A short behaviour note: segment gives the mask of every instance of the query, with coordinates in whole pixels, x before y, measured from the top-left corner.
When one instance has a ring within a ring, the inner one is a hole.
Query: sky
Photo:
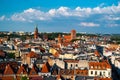
[[[37,25],[39,32],[69,32],[73,29],[74,29],[78,32],[95,33],[113,33],[117,34],[120,33],[120,0],[0,0],[0,31],[18,31],[33,32],[35,28],[36,24]]]

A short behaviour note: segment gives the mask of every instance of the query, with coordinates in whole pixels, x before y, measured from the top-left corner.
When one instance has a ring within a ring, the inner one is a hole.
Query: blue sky
[[[40,32],[70,32],[71,29],[73,29],[77,30],[77,32],[97,33],[120,33],[120,0],[0,0],[0,31],[26,31],[30,32],[34,31],[35,26],[37,23],[39,31]]]

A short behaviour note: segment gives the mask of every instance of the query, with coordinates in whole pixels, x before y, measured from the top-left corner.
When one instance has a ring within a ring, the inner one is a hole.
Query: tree
[[[30,80],[26,77],[28,76],[22,76],[21,80]]]

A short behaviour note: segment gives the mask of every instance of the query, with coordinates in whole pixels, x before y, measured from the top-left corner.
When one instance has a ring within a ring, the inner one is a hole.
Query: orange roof
[[[64,60],[65,62],[72,63],[78,63],[80,61],[78,60]]]
[[[64,35],[64,38],[65,42],[70,42],[71,40],[71,35]]]
[[[8,63],[8,66],[7,64],[4,72],[4,75],[10,74],[14,74],[14,73],[12,69]]]
[[[17,74],[22,74],[20,73],[24,74],[28,74],[27,73],[23,66],[20,66],[19,71],[18,69]]]
[[[41,72],[44,73],[48,73],[49,71],[48,66],[47,68],[47,63],[46,63],[44,64],[43,64]]]
[[[109,68],[111,68],[110,63],[109,65],[108,61],[103,61],[101,62],[89,62],[89,67],[90,69],[94,69],[97,70],[97,69],[101,70]]]
[[[38,56],[35,52],[31,51],[31,52],[27,54],[27,57],[35,58],[36,57],[37,59]]]
[[[71,35],[64,35],[64,39],[71,39]]]
[[[1,80],[15,80],[14,77],[15,76],[3,76]]]
[[[76,73],[75,74],[86,76],[88,76],[88,70],[84,70],[76,69],[75,71]]]
[[[75,70],[71,69],[64,69],[60,70],[60,75],[71,75],[78,74],[76,75],[88,76],[88,70],[84,70],[76,69]]]
[[[98,51],[96,49],[94,53],[96,55],[94,56],[100,57],[100,55]]]
[[[60,45],[52,44],[53,48],[60,48]]]
[[[99,78],[95,77],[94,80],[113,80],[110,78]]]

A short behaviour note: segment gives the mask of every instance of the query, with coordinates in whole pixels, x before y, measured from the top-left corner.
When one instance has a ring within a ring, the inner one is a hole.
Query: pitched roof
[[[113,80],[110,78],[99,78],[95,77],[94,80]]]
[[[71,40],[71,35],[64,35],[64,41],[66,42],[70,42]]]
[[[7,64],[4,72],[4,75],[10,74],[14,74],[14,73],[12,69],[8,63],[8,66]]]
[[[79,75],[88,76],[88,70],[84,70],[76,69],[75,71],[76,73],[75,74]]]
[[[78,63],[80,61],[78,60],[64,60],[65,62],[70,63]]]
[[[27,57],[33,58],[37,58],[38,56],[35,52],[31,51],[31,52],[27,54]]]
[[[41,72],[43,73],[47,73],[51,70],[49,70],[49,66],[48,62],[44,64],[43,64]]]
[[[37,75],[37,71],[35,70],[34,65],[30,71],[30,75]]]
[[[24,74],[28,74],[27,73],[24,67],[22,66],[21,65],[17,72],[17,74],[22,74],[20,73]]]
[[[100,57],[100,54],[96,49],[94,53],[96,55],[94,56]]]
[[[101,62],[89,62],[89,68],[92,69],[96,70],[99,69],[100,70],[107,69],[107,68],[111,69],[111,67],[109,63],[107,63],[109,62],[105,60]]]

